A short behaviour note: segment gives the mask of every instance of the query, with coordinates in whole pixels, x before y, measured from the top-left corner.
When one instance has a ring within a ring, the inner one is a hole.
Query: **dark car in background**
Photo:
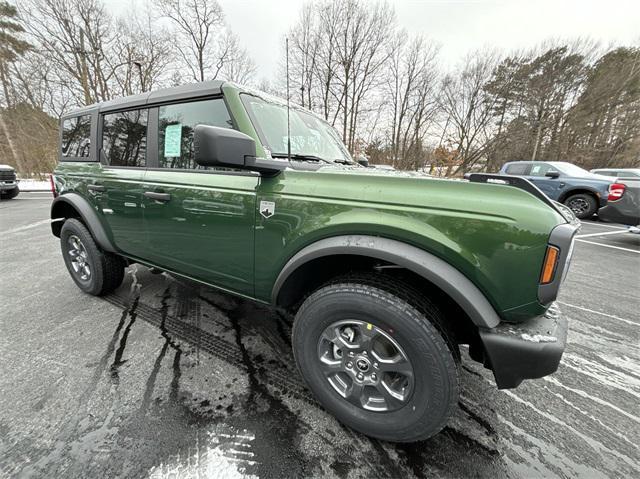
[[[607,205],[611,195],[612,200],[619,199],[620,190],[624,191],[624,187],[616,183],[616,179],[594,174],[568,162],[518,161],[514,162],[507,162],[501,169],[499,173],[525,177],[533,183],[549,197],[569,207],[579,219],[590,218],[601,208]]]
[[[618,178],[623,179],[635,179],[640,180],[640,168],[609,168],[605,169],[594,169],[590,170],[591,173],[599,175]]]
[[[0,165],[0,199],[11,199],[16,197],[19,193],[19,189],[14,168],[10,166],[6,165]]]

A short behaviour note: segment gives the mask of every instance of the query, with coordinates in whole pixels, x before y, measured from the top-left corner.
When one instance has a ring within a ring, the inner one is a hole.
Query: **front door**
[[[554,172],[561,174],[553,165],[541,162],[539,163],[535,163],[531,164],[531,169],[528,178],[531,181],[551,199],[557,200],[561,193],[561,190],[564,184],[560,177],[554,178],[546,176],[547,173]]]
[[[156,164],[145,173],[143,188],[144,224],[148,239],[147,259],[160,267],[215,285],[220,288],[253,296],[254,227],[256,211],[256,190],[260,175],[251,172],[205,169],[197,165],[193,158],[193,130],[197,123],[232,128],[232,121],[221,97],[193,102],[167,105],[152,110],[152,115],[156,115],[157,135]]]

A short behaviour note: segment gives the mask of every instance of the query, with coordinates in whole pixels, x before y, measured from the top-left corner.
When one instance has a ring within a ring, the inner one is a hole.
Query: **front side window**
[[[532,165],[531,166],[531,176],[544,177],[547,173],[552,172],[558,172],[558,170],[553,166],[549,164],[545,163],[537,163]]]
[[[102,150],[107,164],[113,166],[144,167],[146,162],[147,110],[134,110],[104,115],[103,120],[103,135]]]
[[[332,162],[351,163],[351,158],[335,131],[329,124],[302,110],[290,108],[290,132],[291,154],[319,158]],[[268,101],[252,95],[243,95],[243,101],[261,135],[263,141],[270,150],[273,157],[287,158],[288,149],[287,140],[287,110],[286,105]]]
[[[159,158],[159,167],[164,168],[193,169],[206,169],[195,162],[193,147],[193,134],[195,126],[199,124],[228,128],[233,128],[233,124],[225,104],[222,98],[205,100],[179,104],[166,105],[159,108],[158,154]]]
[[[85,158],[89,157],[90,143],[91,117],[89,114],[76,117],[70,118],[64,120],[62,126],[62,155],[65,157],[74,157]]]

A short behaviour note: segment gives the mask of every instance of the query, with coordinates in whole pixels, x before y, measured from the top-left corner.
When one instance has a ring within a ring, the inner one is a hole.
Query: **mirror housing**
[[[557,171],[549,171],[544,175],[547,177],[554,179],[558,178],[560,175],[561,174]]]
[[[199,124],[194,129],[194,155],[196,163],[202,166],[213,166],[243,169],[259,172],[265,176],[274,176],[287,167],[288,162],[284,161],[256,158],[256,147],[254,139],[243,133],[232,129]]]

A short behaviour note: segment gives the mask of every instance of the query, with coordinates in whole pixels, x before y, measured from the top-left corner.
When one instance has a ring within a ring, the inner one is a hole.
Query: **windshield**
[[[348,152],[340,140],[334,129],[327,123],[306,112],[291,107],[290,112],[291,154],[314,157],[333,162],[352,162]],[[287,157],[287,110],[285,105],[265,101],[261,98],[250,95],[243,95],[243,101],[265,146],[269,148],[272,156]]]

